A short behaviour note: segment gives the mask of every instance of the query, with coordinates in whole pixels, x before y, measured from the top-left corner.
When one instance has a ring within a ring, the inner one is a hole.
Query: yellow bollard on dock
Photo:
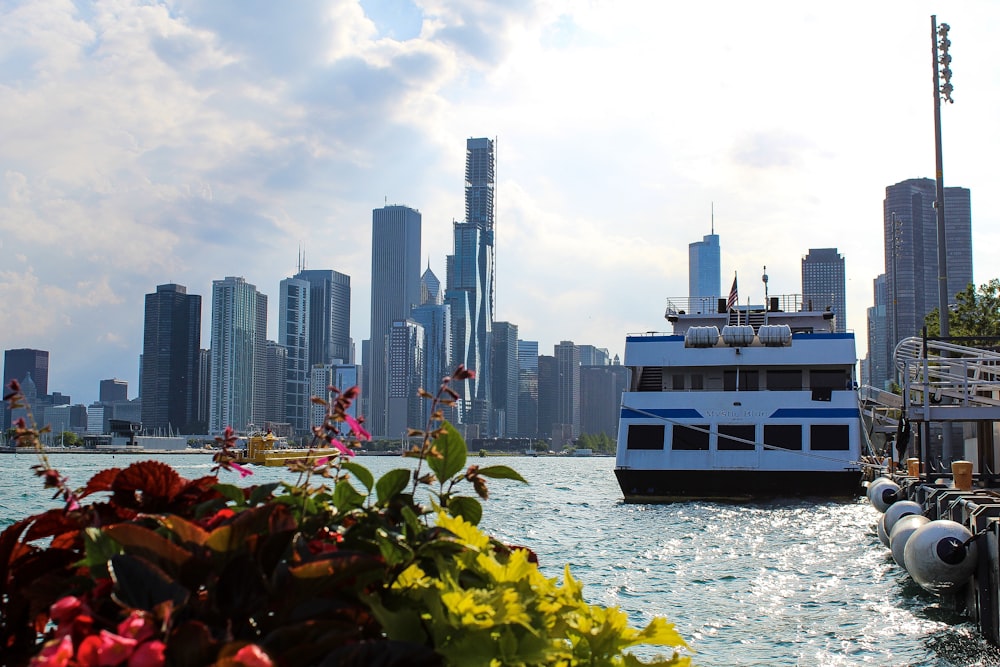
[[[972,490],[972,478],[973,466],[972,462],[963,460],[958,461],[953,461],[951,465],[952,469],[954,485],[956,489],[963,490]]]

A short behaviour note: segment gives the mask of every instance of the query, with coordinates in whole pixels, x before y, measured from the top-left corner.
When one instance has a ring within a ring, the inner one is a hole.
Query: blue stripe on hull
[[[859,409],[855,408],[780,408],[770,415],[771,418],[798,419],[814,419],[841,418],[856,419],[860,417]]]
[[[672,409],[664,409],[658,408],[642,409],[641,413],[637,409],[627,408],[622,408],[620,418],[623,419],[638,419],[654,417],[669,419],[704,419],[698,410],[692,408]]]
[[[701,499],[708,500],[737,500],[794,497],[849,498],[861,495],[861,473],[857,471],[747,471],[725,470],[642,470],[616,468],[615,473],[627,503],[653,503]]]

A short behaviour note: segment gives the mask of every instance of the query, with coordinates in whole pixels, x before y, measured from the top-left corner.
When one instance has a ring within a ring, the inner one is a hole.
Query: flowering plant
[[[466,466],[466,444],[441,411],[458,397],[448,384],[471,373],[460,366],[430,398],[433,408],[419,444],[407,454],[418,459],[414,469],[394,469],[377,479],[353,458],[353,450],[366,435],[362,422],[347,414],[357,388],[333,392],[324,424],[315,429],[315,456],[288,465],[299,474],[296,481],[240,487],[220,481],[220,472],[250,473],[236,458],[234,433],[227,429],[211,475],[189,481],[162,462],[150,461],[100,471],[78,490],[53,468],[39,445],[38,432],[26,419],[15,424],[20,444],[34,444],[41,459],[35,470],[64,506],[19,520],[0,534],[0,654],[7,665],[160,667],[164,665],[238,667],[364,665],[687,665],[690,659],[677,654],[645,662],[623,649],[639,644],[686,647],[669,623],[658,618],[641,631],[630,627],[623,611],[588,605],[567,567],[562,583],[542,575],[530,550],[503,545],[476,528],[483,511],[479,499],[456,492],[468,482],[480,499],[488,498],[487,477],[525,481],[509,466]],[[15,382],[7,399],[13,407],[26,407]]]

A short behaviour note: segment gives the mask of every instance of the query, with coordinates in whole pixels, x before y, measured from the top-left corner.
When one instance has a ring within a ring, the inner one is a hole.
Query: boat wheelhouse
[[[725,300],[670,300],[665,317],[673,324],[673,334],[649,333],[626,336],[624,363],[630,370],[630,385],[622,397],[615,473],[627,502],[661,502],[693,498],[729,500],[791,496],[845,497],[860,493],[860,417],[854,373],[856,359],[854,333],[835,333],[833,312],[803,310],[800,295],[772,296],[765,306],[727,309]]]

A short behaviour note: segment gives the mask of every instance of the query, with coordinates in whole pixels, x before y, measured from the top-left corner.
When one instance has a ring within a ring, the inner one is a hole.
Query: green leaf
[[[252,505],[257,505],[267,501],[274,491],[281,483],[275,482],[273,483],[263,484],[254,488],[251,493],[249,499],[249,503]]]
[[[353,474],[365,487],[368,492],[372,490],[374,483],[374,478],[372,474],[367,468],[360,464],[350,461],[344,461],[342,464],[342,468]]]
[[[379,530],[376,535],[376,540],[382,556],[388,565],[393,566],[406,562],[412,559],[414,554],[412,550],[405,542],[393,540],[385,530]]]
[[[84,532],[85,559],[81,562],[95,572],[106,572],[107,564],[111,557],[121,554],[124,550],[122,546],[105,534],[97,527],[87,527]]]
[[[464,496],[454,496],[449,499],[447,507],[447,512],[453,516],[459,516],[474,525],[478,525],[481,519],[483,511],[481,503],[476,498]]]
[[[455,428],[448,422],[444,422],[442,428],[445,432],[435,439],[433,444],[436,450],[441,454],[440,458],[429,456],[426,460],[428,465],[442,483],[460,471],[465,465],[467,458],[467,447],[465,441]]]
[[[386,504],[406,488],[411,478],[411,472],[406,469],[394,469],[384,474],[378,481],[375,486],[378,504]]]
[[[526,484],[528,483],[520,474],[510,467],[502,465],[498,465],[479,468],[478,473],[483,476],[498,479],[509,479],[519,481]]]
[[[245,499],[243,489],[234,485],[221,483],[213,486],[214,491],[215,490],[238,506],[245,505]]]
[[[347,480],[341,480],[335,487],[333,495],[333,503],[340,511],[347,511],[352,509],[361,508],[367,496],[360,494]],[[308,508],[310,513],[315,511],[315,507]]]

